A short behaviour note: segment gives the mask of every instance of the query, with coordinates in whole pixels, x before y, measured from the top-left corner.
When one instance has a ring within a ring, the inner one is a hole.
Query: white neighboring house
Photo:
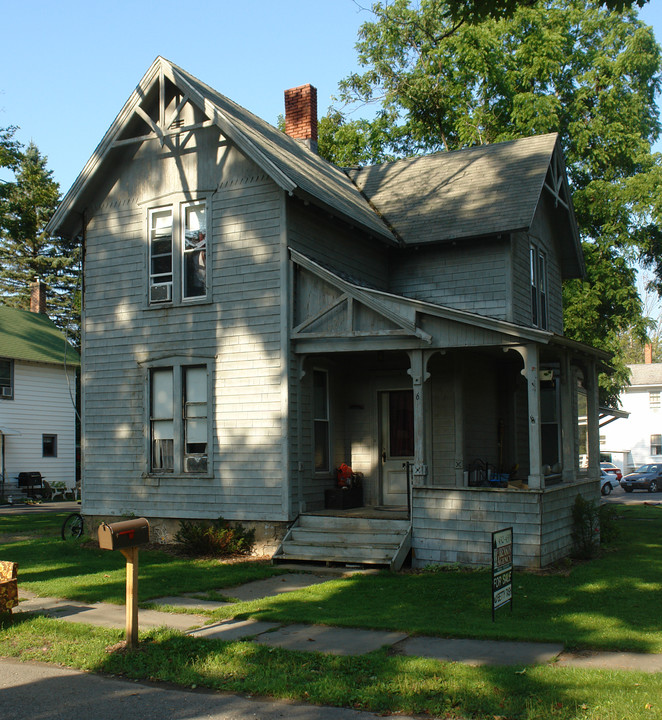
[[[33,292],[32,312],[0,306],[0,469],[5,479],[5,496],[17,490],[17,477],[20,472],[40,472],[48,483],[64,482],[69,489],[76,486],[76,442],[74,401],[76,384],[76,371],[80,364],[80,357],[77,351],[67,343],[63,334],[45,314],[45,286],[39,284]],[[0,480],[0,496],[3,487]]]
[[[644,363],[628,365],[631,373],[630,385],[621,392],[621,409],[630,415],[626,418],[620,419],[601,428],[600,439],[602,457],[610,457],[612,462],[621,467],[624,475],[645,462],[662,462],[662,363]]]

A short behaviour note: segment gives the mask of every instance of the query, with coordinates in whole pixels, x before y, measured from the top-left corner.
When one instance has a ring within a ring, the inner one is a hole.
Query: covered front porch
[[[599,497],[599,444],[596,352],[547,332],[357,287],[304,259],[301,265],[300,287],[325,284],[322,308],[309,302],[294,319],[291,337],[296,370],[290,392],[295,400],[296,431],[290,448],[293,465],[291,501],[294,516],[324,511],[327,492],[337,487],[337,469],[345,462],[361,480],[361,507],[385,513],[405,512],[411,524],[412,562],[416,565],[438,562],[488,563],[490,552],[464,552],[484,544],[489,533],[509,523],[514,526],[515,556],[524,565],[543,565],[567,553],[570,547],[571,508],[577,494]],[[525,534],[539,538],[535,549]]]

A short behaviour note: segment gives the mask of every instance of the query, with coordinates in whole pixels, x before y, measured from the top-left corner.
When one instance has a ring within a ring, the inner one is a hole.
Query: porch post
[[[543,485],[543,478],[541,464],[540,406],[539,377],[539,357],[538,346],[534,344],[516,347],[524,359],[524,368],[521,372],[527,382],[528,408],[529,461],[528,488],[533,489],[541,489]]]
[[[413,475],[414,483],[418,485],[425,485],[428,472],[426,461],[425,438],[426,434],[425,411],[426,406],[425,397],[425,382],[430,376],[426,369],[425,350],[413,350],[409,352],[410,366],[408,373],[412,378],[414,405],[414,464]]]
[[[577,449],[576,444],[576,420],[574,411],[573,394],[575,387],[575,378],[572,368],[569,354],[563,354],[561,364],[561,375],[560,379],[561,387],[561,428],[562,478],[563,482],[574,482],[576,474]]]
[[[596,477],[600,475],[600,462],[599,457],[600,453],[599,430],[599,406],[598,377],[595,360],[590,359],[586,362],[587,380],[587,437],[588,463],[589,475]]]

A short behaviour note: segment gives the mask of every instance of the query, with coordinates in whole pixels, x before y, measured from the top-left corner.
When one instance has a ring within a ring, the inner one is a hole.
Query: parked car
[[[621,470],[617,466],[610,462],[601,462],[600,465],[601,469],[608,473],[615,474],[616,480],[620,482],[623,476]]]
[[[662,487],[662,464],[644,464],[631,473],[623,477],[620,483],[625,492],[631,492],[636,489],[646,490],[649,492],[655,492]]]
[[[601,470],[601,493],[604,495],[609,495],[612,491],[614,487],[618,485],[618,483],[613,473],[610,473],[602,469]]]

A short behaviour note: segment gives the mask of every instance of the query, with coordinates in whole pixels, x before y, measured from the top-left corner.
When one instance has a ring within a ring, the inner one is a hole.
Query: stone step
[[[399,569],[410,548],[410,524],[408,520],[394,520],[323,515],[302,515],[288,533],[274,557],[274,561],[288,561],[329,562],[375,565],[385,565],[393,569]]]
[[[325,527],[337,529],[347,529],[351,531],[368,529],[373,530],[383,530],[389,532],[398,529],[408,531],[410,524],[409,520],[373,518],[362,518],[358,517],[303,514],[299,516],[298,523],[300,527],[310,528],[308,527],[320,528]]]
[[[371,531],[349,532],[342,530],[328,528],[322,529],[302,528],[294,527],[290,536],[292,540],[299,542],[342,544],[379,545],[398,546],[407,533],[406,529],[392,532],[375,532]]]

